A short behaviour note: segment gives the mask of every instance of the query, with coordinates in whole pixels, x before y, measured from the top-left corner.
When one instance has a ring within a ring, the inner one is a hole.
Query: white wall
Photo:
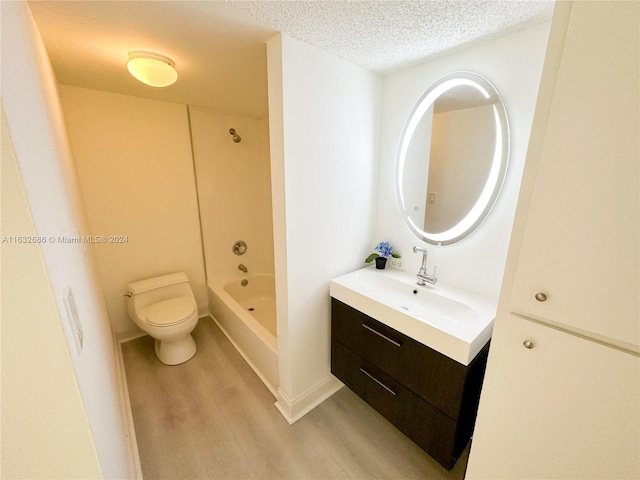
[[[37,235],[3,111],[2,124],[2,153],[1,189],[2,209],[1,230],[4,241],[1,245],[2,261],[1,279],[2,285],[1,306],[2,348],[2,465],[0,476],[7,478],[101,478],[102,474],[87,416],[78,387],[60,316],[51,287],[39,244],[11,243],[10,239],[16,236],[33,236]]]
[[[71,476],[98,476],[100,468],[107,478],[127,478],[133,476],[135,467],[129,455],[124,411],[121,407],[119,395],[122,390],[118,370],[115,344],[90,251],[81,244],[61,244],[56,241],[57,236],[87,234],[86,222],[58,98],[55,79],[43,45],[26,2],[2,2],[2,101],[37,234],[48,239],[40,247],[47,273],[42,270],[37,251],[16,251],[9,264],[18,269],[24,261],[25,272],[33,271],[34,278],[3,278],[3,294],[26,289],[24,301],[42,302],[40,312],[47,318],[13,317],[6,326],[18,320],[33,330],[32,339],[22,330],[2,329],[3,348],[14,341],[21,346],[22,355],[18,362],[8,362],[13,370],[9,378],[20,377],[21,388],[29,383],[30,389],[10,393],[22,396],[11,401],[23,401],[16,413],[28,428],[20,432],[22,439],[12,438],[5,429],[5,407],[3,403],[3,424],[2,453],[3,467],[12,460],[23,462],[22,473],[25,477],[50,477],[45,472],[63,476],[56,463],[58,459],[46,458],[55,441],[70,450],[68,470],[79,467]],[[67,286],[72,288],[84,334],[84,347],[78,355],[68,323],[62,297]],[[34,410],[53,405],[54,398],[70,400],[64,418],[76,425],[69,424],[56,431],[44,431],[57,419],[52,418],[37,427],[33,425],[42,412]],[[89,426],[99,461],[97,466],[89,447],[73,449],[76,441],[86,442]],[[52,333],[45,340],[54,357],[40,358],[43,332]],[[63,432],[67,427],[82,435],[66,446]],[[61,329],[65,333],[68,349],[66,361],[61,354]],[[53,378],[42,379],[53,365],[60,367]],[[44,386],[51,387],[61,390],[50,398]],[[5,362],[3,357],[3,402],[5,398]],[[85,412],[78,403],[76,388],[80,391]],[[23,315],[36,313],[25,305]],[[68,378],[74,374],[77,386]],[[40,375],[31,376],[35,369]]]
[[[238,269],[238,264],[244,264],[250,273],[273,273],[273,240],[269,151],[267,119],[220,113],[189,106],[192,139],[201,213],[202,231],[208,279],[228,280],[246,275]],[[233,244],[239,240],[246,241],[248,248],[245,254],[238,256],[232,250]],[[241,138],[241,142],[235,143],[228,132],[233,127]]]
[[[442,76],[455,71],[472,71],[485,77],[494,85],[504,101],[511,128],[511,146],[510,163],[504,187],[496,206],[480,229],[458,244],[443,247],[429,246],[429,270],[437,264],[439,281],[496,298],[499,293],[533,114],[550,23],[545,24],[469,47],[412,68],[388,75],[383,79],[382,108],[380,138],[380,169],[376,218],[376,241],[387,240],[404,259],[403,269],[409,272],[418,272],[421,255],[411,253],[411,247],[423,244],[413,236],[399,216],[394,195],[394,166],[396,150],[402,128],[414,104],[428,87]]]
[[[371,248],[377,175],[377,145],[380,79],[372,73],[304,43],[283,35],[268,41],[269,94],[276,284],[280,370],[280,383],[277,406],[289,421],[295,420],[324,395],[332,393],[339,384],[330,374],[330,308],[329,285],[330,279],[359,267]]]
[[[124,295],[127,283],[178,271],[186,271],[200,309],[206,309],[207,299],[200,229],[187,109],[184,105],[62,85],[59,90],[92,236],[126,236],[126,242],[93,244],[111,322],[117,335],[123,337],[140,332],[127,314]]]

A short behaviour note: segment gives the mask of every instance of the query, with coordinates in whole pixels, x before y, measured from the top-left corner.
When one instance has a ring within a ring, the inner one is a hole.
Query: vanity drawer
[[[331,325],[332,338],[336,339],[389,375],[396,378],[400,370],[401,361],[408,337],[341,302],[332,298]]]
[[[332,298],[332,337],[358,354],[454,420],[463,417],[466,421],[473,420],[475,416],[488,352],[488,343],[467,367],[353,308],[337,300]]]
[[[452,468],[462,449],[458,448],[456,444],[457,426],[456,422],[422,399],[335,339],[332,339],[332,373],[354,392],[364,400],[447,469]]]
[[[459,433],[459,424],[418,396],[410,392],[406,397],[404,408],[398,412],[397,426],[400,430],[432,457],[448,470],[452,469],[470,437],[464,439]],[[460,447],[461,439],[463,443]]]
[[[432,349],[410,338],[406,345],[403,357],[403,364],[408,367],[400,370],[397,379],[415,393],[441,410],[454,420],[458,418],[461,407],[467,372],[467,367]]]
[[[353,391],[380,413],[393,424],[397,425],[400,407],[406,403],[406,390],[401,385],[372,364],[333,338],[331,344],[331,372]]]

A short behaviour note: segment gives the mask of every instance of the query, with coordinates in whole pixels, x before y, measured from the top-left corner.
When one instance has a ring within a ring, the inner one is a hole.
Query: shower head
[[[241,141],[241,137],[237,134],[235,129],[234,128],[230,128],[232,129],[229,129],[229,134],[231,134],[235,143],[239,143]]]

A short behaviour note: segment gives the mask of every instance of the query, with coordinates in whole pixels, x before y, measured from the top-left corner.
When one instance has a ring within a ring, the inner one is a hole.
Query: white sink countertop
[[[490,338],[497,307],[497,299],[468,292],[441,284],[418,286],[416,276],[403,271],[392,269],[379,270],[372,267],[367,267],[334,279],[330,283],[330,296],[348,305],[400,332],[464,365],[469,364]]]

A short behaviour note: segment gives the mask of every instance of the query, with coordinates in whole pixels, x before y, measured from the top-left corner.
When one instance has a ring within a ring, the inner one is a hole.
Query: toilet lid
[[[171,299],[159,302],[152,305],[147,308],[145,318],[148,323],[155,326],[170,326],[182,322],[192,316],[196,310],[196,306],[191,297],[177,297]]]

